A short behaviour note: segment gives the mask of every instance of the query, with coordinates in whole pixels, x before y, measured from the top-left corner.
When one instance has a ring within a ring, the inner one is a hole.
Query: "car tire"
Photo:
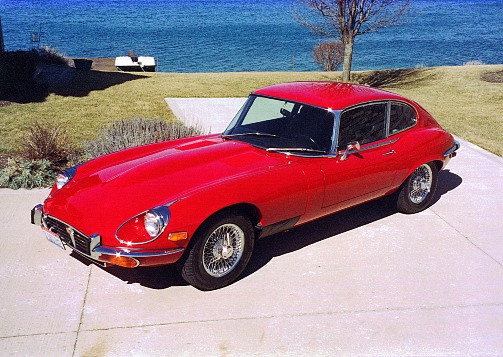
[[[400,188],[398,192],[397,205],[397,210],[403,213],[410,214],[419,212],[427,208],[431,204],[438,182],[438,167],[433,163],[425,163],[414,170],[405,181]]]
[[[253,225],[247,217],[237,214],[227,214],[215,217],[207,222],[198,230],[193,238],[195,242],[181,268],[181,274],[185,281],[198,289],[205,291],[219,289],[236,281],[243,271],[248,263],[252,254],[255,237]]]

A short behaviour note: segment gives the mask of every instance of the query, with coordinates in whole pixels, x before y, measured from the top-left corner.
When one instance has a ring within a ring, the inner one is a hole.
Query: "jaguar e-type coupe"
[[[426,209],[431,204],[438,180],[438,173],[456,153],[460,145],[420,105],[397,94],[364,86],[331,82],[296,82],[270,86],[253,92],[223,133],[169,141],[128,149],[98,158],[60,172],[46,201],[32,209],[31,222],[41,227],[47,239],[61,248],[67,247],[100,265],[116,265],[128,268],[176,264],[183,278],[198,289],[209,290],[223,287],[237,280],[250,260],[255,241],[341,210],[388,195],[393,195],[398,211],[409,214]]]

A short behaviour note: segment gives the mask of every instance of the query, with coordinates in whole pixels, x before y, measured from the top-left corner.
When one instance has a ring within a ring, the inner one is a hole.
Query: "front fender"
[[[300,167],[294,164],[290,164],[276,169],[231,180],[196,192],[175,202],[170,208],[171,212],[171,219],[167,231],[186,231],[191,238],[199,226],[215,213],[232,206],[239,204],[247,204],[256,207],[259,212],[261,226],[265,226],[303,215],[306,211],[308,195],[308,186],[306,177]]]

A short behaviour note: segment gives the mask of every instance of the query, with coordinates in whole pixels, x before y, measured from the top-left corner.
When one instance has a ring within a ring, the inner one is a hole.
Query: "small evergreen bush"
[[[6,187],[11,189],[28,188],[48,187],[53,184],[57,171],[52,166],[51,162],[47,160],[39,160],[9,159],[6,166],[0,170],[0,187]]]
[[[99,132],[96,139],[88,141],[84,144],[83,154],[86,160],[124,149],[147,144],[176,139],[198,135],[202,135],[202,130],[197,127],[189,127],[179,122],[167,122],[161,119],[152,119],[136,118],[109,123],[108,125]]]

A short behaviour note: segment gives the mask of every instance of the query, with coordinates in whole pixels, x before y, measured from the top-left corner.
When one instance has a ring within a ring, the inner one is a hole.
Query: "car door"
[[[395,170],[393,145],[398,138],[388,138],[387,134],[389,103],[385,102],[377,102],[354,107],[340,113],[338,126],[337,151],[338,155],[334,158],[327,158],[323,160],[321,169],[323,173],[325,186],[323,207],[335,211],[381,196],[388,191],[393,182]],[[349,145],[353,145],[354,150],[346,150]]]

